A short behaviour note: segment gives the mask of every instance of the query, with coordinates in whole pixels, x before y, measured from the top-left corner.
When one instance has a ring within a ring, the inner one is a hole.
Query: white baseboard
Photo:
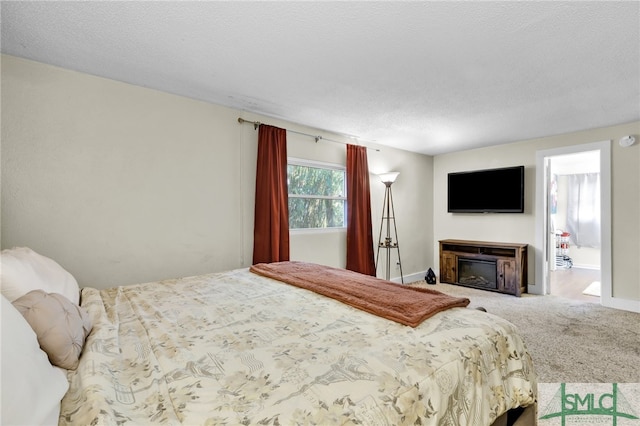
[[[604,296],[601,300],[602,307],[603,306],[623,310],[640,313],[640,301],[618,298],[611,297],[605,298]]]
[[[608,298],[602,298],[601,301],[602,306],[623,310],[640,313],[640,301],[610,297]],[[427,271],[424,271],[411,274],[404,275],[404,284],[408,284],[415,281],[424,280],[426,275]],[[402,281],[400,276],[389,279],[391,281],[400,284]],[[539,293],[529,291],[532,294],[537,294]],[[531,291],[532,284],[528,287]],[[437,271],[435,275],[438,275]]]
[[[617,309],[640,313],[640,301],[618,298],[608,297],[610,298],[601,298],[601,305],[604,306]],[[424,280],[427,272],[426,270],[421,272],[417,272],[412,274],[404,275],[404,284],[406,284],[417,281]],[[392,277],[390,281],[400,284],[402,282],[400,276],[396,277]],[[528,289],[532,290],[532,286],[536,288],[539,286],[530,285]],[[532,294],[539,294],[535,292],[528,291]],[[435,275],[438,275],[437,271]]]
[[[422,280],[424,280],[426,275],[427,271],[423,271],[421,272],[417,272],[412,274],[408,274],[403,276],[404,280],[404,284],[406,284],[417,281]],[[397,277],[394,277],[389,280],[393,282],[399,284],[403,282],[400,276]]]

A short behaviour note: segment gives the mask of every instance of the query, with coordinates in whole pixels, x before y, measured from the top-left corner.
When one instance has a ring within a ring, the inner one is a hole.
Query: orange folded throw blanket
[[[455,307],[466,307],[470,301],[466,298],[456,298],[434,290],[400,285],[389,281],[343,269],[303,262],[289,261],[287,262],[265,263],[256,264],[250,267],[251,272],[303,288],[334,299],[354,307],[390,320],[413,327],[417,326],[423,321],[441,311]]]

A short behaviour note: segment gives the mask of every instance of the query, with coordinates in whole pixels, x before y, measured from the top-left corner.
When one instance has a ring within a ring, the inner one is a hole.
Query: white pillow
[[[80,294],[78,283],[72,275],[52,259],[39,254],[27,247],[18,247],[1,251],[1,293],[11,302],[33,290],[40,289],[48,293],[55,293],[62,294],[75,304],[79,304]]]
[[[0,423],[4,425],[30,425],[57,424],[59,415],[60,403],[69,386],[65,373],[60,369],[51,365],[45,352],[40,349],[35,333],[23,317],[6,298],[2,295],[1,314],[1,371],[2,375],[1,386],[1,402]]]

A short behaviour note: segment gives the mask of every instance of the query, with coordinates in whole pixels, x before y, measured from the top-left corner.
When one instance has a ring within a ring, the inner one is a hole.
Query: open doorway
[[[536,286],[529,291],[535,294],[550,294],[552,290],[551,274],[557,260],[557,254],[565,255],[556,251],[556,228],[560,228],[559,224],[551,220],[550,205],[553,201],[551,197],[552,160],[556,157],[595,151],[599,154],[600,190],[600,226],[599,230],[600,240],[599,260],[600,276],[600,302],[606,306],[613,306],[611,287],[611,141],[600,142],[536,151],[536,256],[535,260]],[[597,263],[585,262],[582,266],[594,265]],[[569,253],[567,261],[574,261]],[[562,230],[570,233],[570,230]]]
[[[548,248],[549,256],[549,294],[592,303],[600,303],[601,291],[600,262],[601,255],[600,180],[600,151],[594,150],[548,157],[549,174],[547,219],[549,228]]]

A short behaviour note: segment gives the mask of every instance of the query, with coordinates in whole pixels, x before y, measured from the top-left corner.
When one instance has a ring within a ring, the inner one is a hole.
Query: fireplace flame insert
[[[496,260],[482,260],[458,257],[458,282],[463,285],[492,289],[498,289],[497,278]]]

